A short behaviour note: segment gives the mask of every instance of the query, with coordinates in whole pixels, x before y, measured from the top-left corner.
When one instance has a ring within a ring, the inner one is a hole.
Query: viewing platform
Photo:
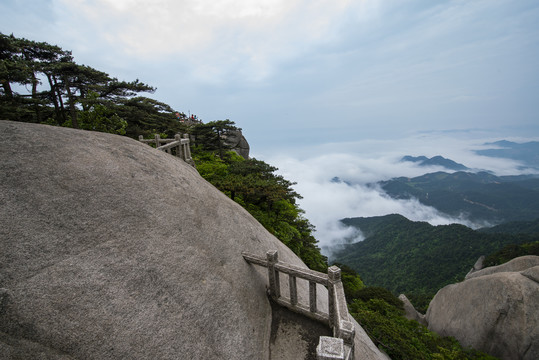
[[[353,360],[354,354],[354,346],[355,328],[349,317],[343,286],[341,280],[341,270],[336,266],[329,267],[327,274],[279,262],[277,250],[267,251],[265,258],[260,256],[243,252],[244,259],[251,264],[262,266],[268,268],[268,279],[269,285],[268,294],[273,302],[287,309],[328,326],[331,336],[320,336],[316,351],[316,360]],[[318,308],[317,299],[317,283],[327,288],[328,298],[327,312]],[[308,282],[308,303],[302,303],[298,290],[298,279]],[[281,292],[281,274],[285,274],[288,278],[288,292]]]

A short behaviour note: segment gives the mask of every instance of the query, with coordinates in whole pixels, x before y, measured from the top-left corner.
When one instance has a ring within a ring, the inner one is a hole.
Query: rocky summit
[[[270,359],[272,309],[266,293],[267,270],[247,263],[242,257],[242,251],[263,255],[269,249],[278,250],[280,260],[297,266],[306,267],[299,258],[268,232],[247,212],[199,176],[195,169],[179,159],[129,138],[107,134],[34,124],[0,121],[0,290],[0,359]],[[379,359],[384,358],[356,323],[356,359]],[[327,296],[321,291],[319,297],[321,309]],[[298,285],[298,292],[309,292]],[[296,351],[289,358],[298,359]]]
[[[539,359],[539,256],[525,256],[511,260],[505,264],[471,272],[463,282],[446,286],[438,292],[431,302],[426,315],[429,329],[445,336],[453,336],[463,345],[484,351],[502,359],[515,359],[532,360]]]

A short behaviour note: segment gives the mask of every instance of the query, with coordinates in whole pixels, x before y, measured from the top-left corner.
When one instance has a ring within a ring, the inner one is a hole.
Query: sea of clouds
[[[377,141],[371,140],[346,143],[325,144],[314,148],[292,150],[286,153],[265,157],[264,160],[277,167],[279,173],[289,180],[296,182],[294,189],[304,197],[299,200],[299,205],[305,212],[305,216],[316,228],[315,235],[323,252],[327,255],[340,244],[360,241],[364,239],[362,233],[354,228],[344,226],[339,220],[350,217],[369,217],[398,213],[413,221],[425,221],[433,225],[459,223],[474,228],[492,225],[485,222],[472,222],[464,215],[453,217],[438,211],[434,208],[422,204],[416,199],[393,199],[386,194],[376,182],[402,176],[413,177],[436,171],[452,171],[439,167],[421,167],[413,163],[400,161],[404,155],[418,156],[423,155],[429,157],[440,155],[462,164],[474,170],[488,170],[497,175],[514,175],[527,172],[518,167],[523,164],[508,159],[494,158],[477,155],[474,150],[489,148],[483,144],[500,139],[489,139],[473,140],[428,134],[415,136],[406,139]]]

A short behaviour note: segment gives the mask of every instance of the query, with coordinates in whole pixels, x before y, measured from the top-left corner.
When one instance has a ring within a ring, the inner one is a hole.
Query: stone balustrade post
[[[343,340],[339,338],[330,337],[324,336],[320,336],[319,343],[316,349],[317,356],[317,360],[345,360],[345,352]]]
[[[342,338],[345,344],[352,347],[352,349],[354,345],[355,329],[355,328],[352,322],[348,321],[340,321],[339,332],[339,337]]]
[[[156,149],[157,148],[160,146],[160,136],[159,134],[155,134]]]
[[[176,152],[176,156],[186,160],[185,155],[183,151],[183,148],[181,144],[181,140],[182,138],[180,134],[176,134],[174,138],[178,143],[177,149]]]
[[[296,276],[290,275],[289,276],[289,283],[290,301],[291,305],[296,306],[298,302],[297,297],[297,289]]]
[[[189,141],[188,143],[184,145],[184,153],[185,159],[186,161],[191,159],[191,154]],[[183,138],[189,140],[189,134],[185,134],[184,133]]]
[[[336,303],[335,284],[341,282],[341,269],[334,265],[328,268],[328,304],[329,326],[334,328],[338,323],[339,319],[338,318],[338,314],[336,310]]]
[[[139,141],[142,141],[144,139],[143,135],[139,135]]]
[[[278,252],[275,250],[271,250],[266,253],[268,266],[268,275],[270,291],[270,295],[277,300],[280,296],[280,289],[279,272],[275,269],[275,265],[278,261]]]
[[[310,312],[315,313],[316,313],[317,309],[317,299],[316,286],[316,282],[312,281],[309,281],[309,302]]]

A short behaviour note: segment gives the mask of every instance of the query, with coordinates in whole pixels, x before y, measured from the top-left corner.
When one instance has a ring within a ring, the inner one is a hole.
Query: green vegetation
[[[165,132],[171,136],[185,127],[177,119],[172,108],[165,104],[137,94],[154,92],[155,88],[136,80],[128,82],[119,80],[89,66],[76,64],[71,52],[44,42],[37,42],[0,33],[0,113],[3,120],[8,120],[41,123],[126,135],[135,138],[139,136]],[[17,92],[25,89],[27,93]]]
[[[539,256],[539,241],[532,241],[534,242],[520,243],[515,243],[509,244],[497,251],[485,257],[484,267],[500,265],[517,257],[528,255],[535,255]],[[516,221],[504,223],[490,228],[479,229],[479,231],[490,234],[510,234],[524,237],[527,235],[533,239],[539,238],[539,219],[529,221]],[[517,177],[522,179],[521,182],[529,182],[529,177]]]
[[[539,235],[515,234],[489,234],[476,231],[458,224],[433,226],[425,222],[413,222],[400,215],[388,215],[380,217],[343,219],[343,223],[360,229],[366,237],[364,241],[349,245],[341,252],[336,254],[335,261],[349,266],[359,274],[366,285],[385,287],[395,294],[404,293],[419,308],[424,309],[432,297],[440,288],[451,283],[461,281],[479,257],[493,252],[508,244],[521,244],[538,240]]]
[[[360,292],[364,289],[365,285],[359,276],[356,271],[346,265],[337,263],[332,264],[338,266],[341,270],[341,281],[342,281],[346,299],[348,303],[351,303],[352,301],[360,296]]]
[[[539,218],[531,221],[515,221],[503,223],[496,226],[491,227],[487,228],[482,228],[477,230],[486,233],[494,233],[517,234],[539,234]]]
[[[354,269],[340,263],[334,263],[341,268],[343,283],[350,313],[363,328],[375,344],[393,359],[497,359],[480,351],[463,348],[453,337],[442,337],[431,331],[414,320],[409,320],[404,317],[403,303],[390,291],[385,288],[377,286],[364,286]],[[365,228],[367,232],[374,234],[387,228],[387,219],[373,218]],[[413,301],[422,304],[422,307],[415,307],[424,313],[433,295],[421,294],[416,294],[408,297]],[[389,216],[396,221],[402,220],[400,216]]]
[[[413,178],[401,177],[381,182],[381,186],[392,198],[405,199],[415,198],[425,205],[431,206],[444,213],[457,217],[464,213],[470,220],[497,223],[512,221],[532,220],[539,218],[539,176],[507,176],[499,177],[486,172],[473,173],[467,172],[457,172],[453,173],[437,172]]]
[[[242,129],[235,127],[235,123],[227,119],[228,120],[223,120],[213,121],[207,124],[198,124],[190,129],[190,133],[194,136],[195,142],[201,152],[213,152],[220,157],[218,158],[224,159],[224,153],[226,148],[223,137],[231,131],[240,130]]]
[[[500,250],[486,257],[484,261],[484,267],[500,265],[509,261],[517,257],[529,255],[535,255],[539,256],[539,240],[534,242],[521,244],[511,244],[504,247]]]
[[[193,126],[193,132],[196,136],[196,145],[193,157],[199,172],[203,177],[232,199],[241,205],[251,214],[268,230],[292,250],[312,269],[324,272],[327,271],[327,259],[322,255],[317,245],[317,241],[312,234],[314,227],[303,216],[303,212],[295,201],[301,197],[292,189],[293,183],[276,174],[276,168],[262,161],[253,158],[245,159],[226,148],[221,138],[229,132],[236,130],[233,122],[228,120],[207,123]]]
[[[497,359],[493,357],[478,351],[463,348],[453,337],[442,337],[430,331],[424,326],[415,321],[406,319],[403,315],[402,302],[388,291],[381,288],[371,288],[367,287],[360,291],[359,296],[349,307],[350,313],[361,325],[376,345],[390,356],[392,360],[403,359],[415,360],[420,359]]]

